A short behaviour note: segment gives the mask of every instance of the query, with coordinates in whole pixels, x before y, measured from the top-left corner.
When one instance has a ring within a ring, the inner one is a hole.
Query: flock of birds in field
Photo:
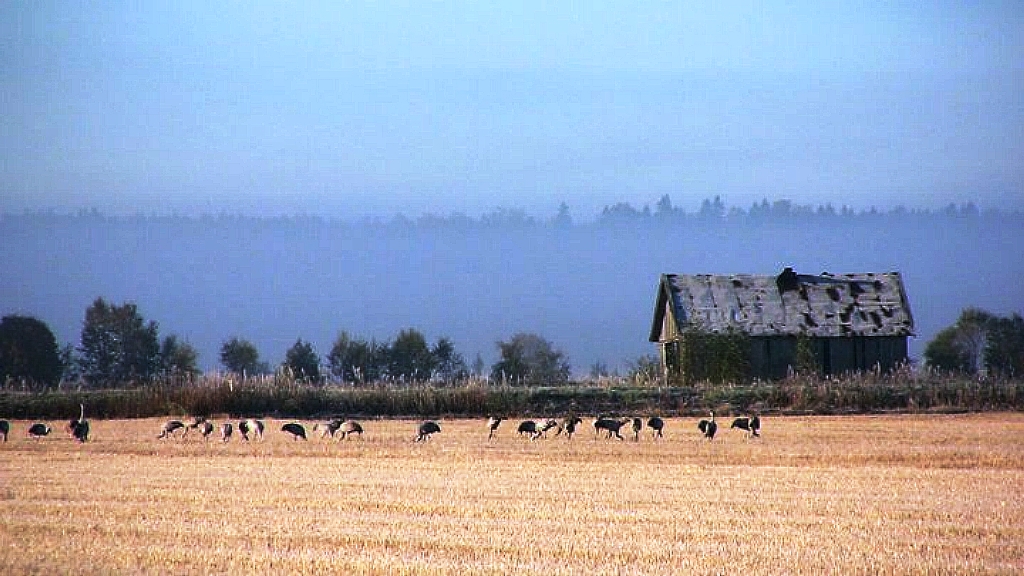
[[[219,429],[221,442],[229,442],[237,428],[238,436],[243,441],[264,441],[265,425],[262,420],[251,418],[243,419],[237,422],[222,422],[219,427],[204,417],[196,417],[189,423],[174,418],[163,424],[156,438],[161,439],[176,437],[185,438],[193,429],[206,441]],[[516,432],[519,436],[533,440],[564,435],[570,441],[584,423],[580,417],[571,415],[561,419],[523,420],[518,424]],[[638,442],[646,422],[640,417],[615,418],[599,416],[593,420],[595,439],[603,432],[605,438],[624,440],[623,430]],[[319,433],[321,439],[330,438],[342,441],[354,435],[362,436],[364,430],[361,422],[343,418],[336,418],[313,424],[312,433]],[[85,417],[84,405],[80,405],[80,416],[67,424],[66,430],[72,438],[80,442],[87,442],[89,434],[89,424]],[[735,418],[729,428],[744,431],[747,437],[759,437],[761,428],[760,415],[754,415]],[[429,419],[417,424],[415,442],[427,441],[433,434],[441,432],[440,424]],[[696,424],[701,437],[713,441],[719,429],[712,410],[708,419],[702,419]],[[281,432],[289,435],[295,440],[308,440],[306,427],[298,422],[289,422],[281,426]],[[647,419],[646,426],[654,441],[664,437],[665,420],[656,416]],[[50,434],[52,427],[40,422],[29,425],[26,436],[37,440]],[[488,441],[493,439],[505,418],[492,416],[487,421]],[[9,421],[0,419],[0,436],[5,443],[12,426]]]
[[[570,416],[560,420],[552,419],[542,421],[526,420],[519,423],[516,434],[535,440],[546,437],[554,429],[553,436],[557,437],[564,433],[569,441],[583,423],[578,416]],[[637,417],[614,418],[599,416],[592,421],[596,438],[603,432],[607,439],[614,437],[624,441],[623,430],[631,434],[633,441],[639,441],[641,433],[645,426],[644,419]],[[751,416],[735,418],[729,428],[742,430],[750,437],[759,437],[761,425],[760,416],[756,414]],[[701,435],[708,440],[714,440],[718,427],[713,411],[709,413],[710,419],[701,419],[697,426]],[[645,424],[651,434],[652,440],[663,439],[665,423],[662,418],[656,416],[648,419]],[[503,419],[496,417],[492,417],[487,420],[488,440],[493,438]]]
[[[79,418],[70,420],[64,429],[70,437],[79,442],[86,442],[89,436],[90,428],[89,422],[85,418],[84,405],[80,405],[80,413]],[[37,440],[49,435],[53,429],[47,424],[37,422],[30,425],[26,432],[28,437]],[[6,420],[0,419],[0,436],[3,442],[7,442],[11,427],[10,422]]]
[[[335,418],[327,421],[314,423],[310,432],[320,434],[321,439],[330,438],[338,440],[344,440],[354,435],[362,436],[364,430],[361,422],[343,418]],[[191,429],[197,429],[204,439],[208,439],[215,429],[215,425],[202,417],[196,417],[192,423],[186,424],[180,420],[170,420],[164,424],[157,438],[161,439],[178,435],[183,439]],[[237,428],[240,438],[245,441],[260,441],[264,440],[265,426],[264,421],[257,419],[245,419],[238,422]],[[280,430],[295,440],[308,440],[310,435],[303,424],[296,422],[289,422],[282,425]],[[441,430],[438,423],[431,421],[426,421],[418,424],[416,441],[422,441]],[[220,425],[221,442],[228,442],[232,436],[235,426],[230,421]]]

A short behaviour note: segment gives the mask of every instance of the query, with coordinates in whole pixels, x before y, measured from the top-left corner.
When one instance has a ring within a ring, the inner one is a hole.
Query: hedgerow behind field
[[[863,373],[828,379],[797,375],[780,381],[739,384],[698,383],[691,386],[662,386],[616,378],[554,387],[491,386],[485,381],[471,380],[459,386],[393,385],[362,386],[310,385],[282,376],[239,378],[233,375],[209,375],[190,382],[164,382],[132,389],[71,389],[32,391],[10,388],[0,392],[0,416],[11,418],[69,418],[77,413],[81,402],[92,418],[138,418],[179,415],[263,415],[298,418],[343,415],[366,417],[477,417],[486,415],[523,416],[552,416],[573,412],[583,414],[647,413],[671,416],[694,414],[703,411],[826,414],[889,412],[952,412],[1024,409],[1024,379],[982,378],[931,372],[898,371],[890,374]]]

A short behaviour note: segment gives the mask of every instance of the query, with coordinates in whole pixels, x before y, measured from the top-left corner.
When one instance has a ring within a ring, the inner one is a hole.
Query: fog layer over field
[[[1024,218],[1015,213],[895,213],[755,219],[752,215],[708,219],[697,215],[605,217],[586,223],[528,218],[513,209],[477,219],[453,217],[354,223],[307,218],[261,219],[242,217],[190,218],[156,217],[108,218],[93,214],[70,216],[39,214],[0,217],[0,314],[33,314],[51,325],[60,343],[78,343],[85,310],[95,298],[136,302],[145,319],[158,321],[161,335],[177,334],[198,348],[201,368],[217,368],[219,344],[233,335],[251,340],[272,365],[282,361],[285,350],[299,338],[312,342],[323,359],[340,331],[365,339],[390,340],[403,328],[417,328],[431,341],[449,336],[470,363],[479,353],[488,366],[498,358],[496,342],[521,331],[539,333],[567,354],[576,376],[586,374],[597,361],[622,372],[639,356],[656,352],[647,340],[660,273],[775,274],[788,265],[801,273],[895,271],[903,274],[919,336],[911,341],[911,356],[919,358],[927,341],[956,318],[962,308],[973,305],[1000,314],[1020,312],[1024,297]]]

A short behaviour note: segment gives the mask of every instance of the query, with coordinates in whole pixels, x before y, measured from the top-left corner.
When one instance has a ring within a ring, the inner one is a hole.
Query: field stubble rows
[[[502,574],[529,570],[547,574],[772,573],[1019,573],[1024,571],[1024,414],[777,418],[766,420],[762,439],[746,439],[740,431],[722,429],[713,444],[700,439],[693,419],[669,419],[664,440],[597,440],[588,424],[571,443],[557,437],[532,442],[514,435],[515,422],[506,422],[490,443],[482,420],[441,421],[443,431],[427,442],[413,443],[414,421],[369,421],[364,439],[295,441],[279,431],[281,421],[270,421],[264,443],[204,441],[199,438],[156,440],[162,420],[93,421],[93,440],[82,446],[57,433],[38,442],[23,437],[28,423],[15,421],[10,442],[0,446],[0,573],[283,573]]]

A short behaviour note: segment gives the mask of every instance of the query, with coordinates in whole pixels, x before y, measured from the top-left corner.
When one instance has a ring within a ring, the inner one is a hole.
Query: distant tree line
[[[735,224],[747,226],[777,223],[834,223],[882,220],[909,221],[1009,219],[1017,222],[1024,222],[1024,214],[1015,208],[1005,211],[994,209],[981,210],[974,202],[950,203],[934,210],[904,207],[855,209],[847,205],[821,204],[801,204],[785,199],[770,201],[766,198],[747,207],[729,205],[718,195],[703,200],[697,209],[690,211],[673,203],[670,195],[665,194],[652,206],[645,204],[638,207],[628,202],[619,202],[607,205],[590,221],[574,217],[568,204],[563,201],[549,218],[536,218],[521,208],[498,207],[475,218],[459,211],[446,214],[426,213],[413,219],[401,213],[388,218],[374,218],[355,223],[347,223],[315,215],[298,215],[263,218],[224,214],[193,217],[174,215],[136,215],[129,218],[145,221],[183,221],[202,226],[214,223],[228,225],[258,220],[286,227],[314,230],[319,227],[340,225],[432,229],[513,229],[548,228],[563,229],[591,225],[599,227],[652,226]],[[93,222],[120,221],[93,209],[80,211],[72,215],[62,215],[52,211],[27,212],[20,215],[0,214],[0,221],[18,219],[28,222],[58,218],[71,218]]]
[[[642,223],[650,225],[710,224],[715,223],[749,225],[777,223],[834,223],[884,219],[888,220],[917,221],[933,219],[971,219],[1005,217],[1020,219],[1023,215],[1018,212],[1003,213],[997,210],[982,211],[972,202],[957,204],[951,203],[938,210],[914,209],[898,206],[887,209],[870,208],[860,210],[844,205],[838,207],[830,203],[813,205],[796,203],[783,199],[770,202],[766,199],[754,203],[747,209],[737,206],[727,206],[720,196],[704,199],[698,210],[691,212],[673,204],[668,194],[662,196],[652,209],[647,205],[637,208],[625,202],[605,206],[597,218],[597,225],[615,225],[619,226]]]
[[[80,382],[94,388],[142,386],[156,382],[180,385],[190,383],[200,374],[197,349],[174,334],[160,338],[158,323],[146,320],[134,303],[112,304],[98,297],[86,310],[79,346],[59,348],[54,334],[44,322],[32,317],[13,315],[0,320],[0,384],[50,388],[63,381]],[[471,368],[450,338],[441,337],[431,346],[420,331],[410,328],[401,330],[393,341],[364,340],[341,331],[324,361],[311,343],[300,338],[286,351],[283,361],[273,370],[251,341],[234,336],[222,342],[219,358],[222,368],[243,377],[269,374],[278,370],[286,373],[291,381],[318,384],[330,382],[363,385],[384,381],[403,384],[426,383],[450,385],[467,380],[471,375],[483,376],[484,364],[478,355]],[[501,358],[491,369],[489,377],[505,385],[558,385],[568,382],[571,368],[564,354],[540,335],[519,332],[506,342],[497,342]]]
[[[540,335],[522,332],[496,344],[501,358],[486,373],[479,355],[470,367],[450,339],[442,336],[432,346],[418,329],[402,329],[393,341],[364,340],[341,331],[324,360],[311,343],[300,338],[287,350],[283,361],[273,370],[250,341],[236,336],[222,342],[219,364],[228,372],[246,377],[282,371],[293,381],[319,385],[329,382],[359,386],[377,383],[454,385],[475,376],[506,386],[558,386],[569,382],[572,369],[564,353]],[[30,316],[10,315],[0,319],[0,384],[40,388],[53,387],[62,382],[79,382],[94,388],[136,387],[155,383],[178,385],[190,383],[200,375],[196,348],[173,334],[160,338],[158,323],[144,319],[134,303],[112,304],[99,297],[86,309],[79,347],[59,347],[52,331],[44,322]],[[929,342],[924,353],[926,366],[939,371],[1018,378],[1024,375],[1024,320],[1019,313],[1003,317],[973,307],[963,310],[956,323],[942,330]],[[693,364],[693,358],[711,356],[719,360],[714,371],[700,377],[712,382],[743,382],[745,366],[734,351],[743,348],[742,335],[725,335],[716,341],[694,339],[698,344],[685,350],[674,362]],[[661,369],[659,359],[647,355],[631,363],[629,377],[639,386],[659,381]],[[607,376],[607,368],[600,361],[591,368],[591,376],[596,379]]]
[[[296,379],[312,383],[326,381],[363,385],[386,380],[401,383],[432,383],[440,385],[451,385],[465,380],[473,374],[481,376],[483,361],[477,358],[472,369],[450,339],[443,336],[430,346],[422,333],[412,327],[400,331],[394,340],[382,342],[353,337],[346,331],[340,332],[327,356],[325,367],[311,344],[300,339],[288,350],[282,366]],[[541,336],[530,333],[516,333],[507,341],[497,342],[501,359],[492,366],[489,376],[493,381],[508,385],[558,385],[568,382],[571,368],[564,354]],[[226,343],[222,353],[222,363],[228,370],[236,371],[234,366],[225,361],[225,352],[237,348],[236,339]]]

